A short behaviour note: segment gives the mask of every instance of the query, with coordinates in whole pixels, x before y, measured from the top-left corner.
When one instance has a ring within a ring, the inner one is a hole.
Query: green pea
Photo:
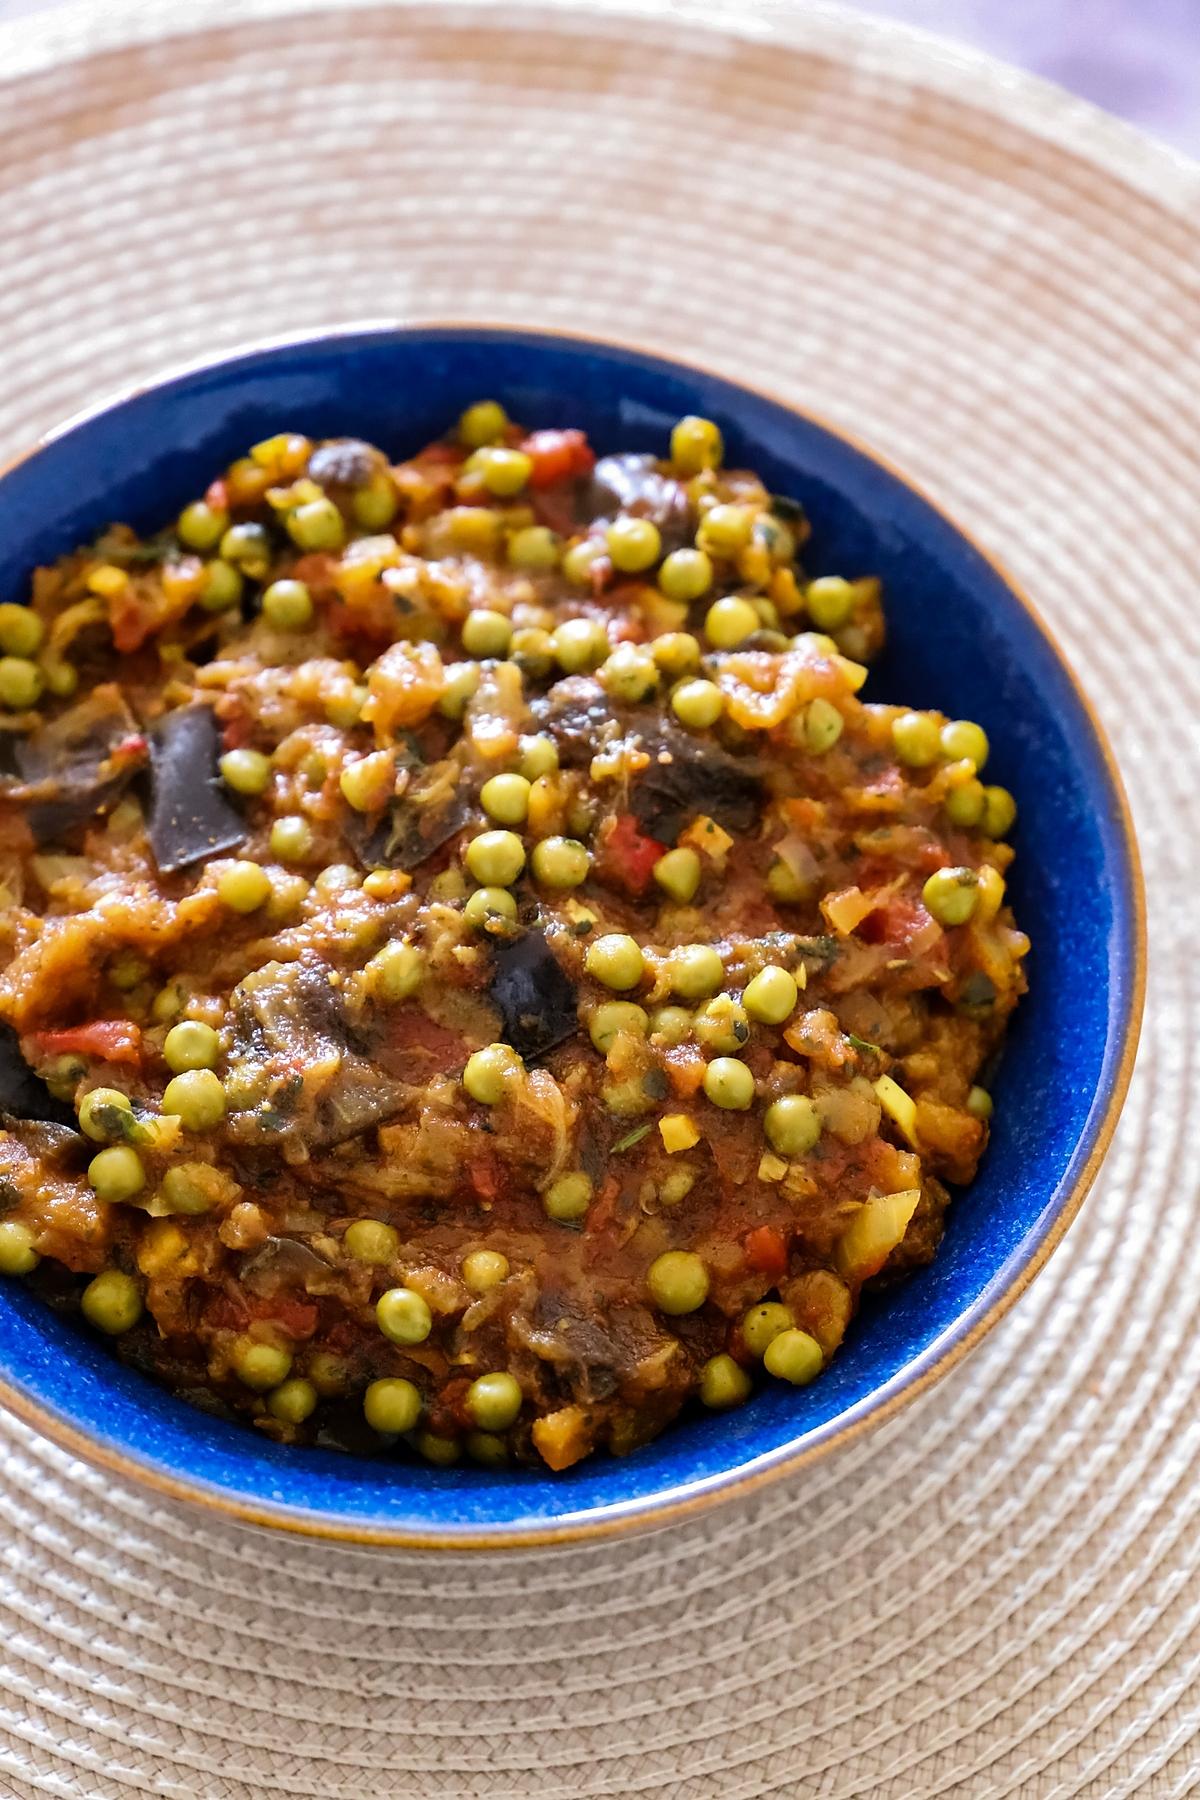
[[[84,1289],[80,1302],[82,1313],[90,1324],[109,1335],[121,1335],[137,1323],[143,1311],[143,1303],[138,1283],[129,1275],[114,1268],[100,1272]]]
[[[766,882],[767,891],[776,901],[787,904],[799,904],[813,897],[815,890],[813,882],[800,876],[783,858],[776,856],[769,867]]]
[[[215,548],[230,525],[230,515],[225,509],[212,507],[205,500],[199,500],[185,507],[178,517],[176,524],[176,531],[181,543],[191,550],[202,552]]]
[[[42,1260],[35,1246],[34,1234],[27,1225],[15,1220],[0,1221],[0,1273],[7,1275],[21,1275],[31,1272]]]
[[[892,720],[891,733],[894,752],[901,763],[907,766],[917,768],[930,766],[938,759],[940,738],[936,721],[928,714],[917,712],[907,712]]]
[[[182,1021],[169,1031],[163,1044],[163,1054],[169,1068],[175,1074],[194,1069],[213,1069],[220,1055],[220,1039],[213,1027],[198,1021]]]
[[[644,971],[644,960],[642,951],[636,940],[625,934],[614,933],[602,935],[590,945],[585,956],[585,967],[588,973],[607,987],[620,991],[633,988],[641,981]]]
[[[673,427],[670,443],[671,460],[682,473],[690,475],[721,467],[724,453],[722,435],[717,425],[709,419],[695,415],[685,415]]]
[[[270,759],[254,749],[243,748],[229,751],[219,759],[219,767],[222,778],[228,787],[240,794],[250,796],[262,794],[270,781],[272,770]]]
[[[285,522],[288,533],[298,548],[307,553],[323,551],[331,552],[342,550],[346,540],[345,524],[337,507],[329,497],[323,496],[317,499],[303,503],[287,514]]]
[[[493,925],[516,922],[518,911],[516,900],[506,889],[493,887],[480,887],[471,894],[464,907],[464,921],[475,930],[489,930]]]
[[[407,1347],[426,1341],[432,1329],[432,1316],[429,1306],[422,1296],[411,1289],[401,1286],[387,1290],[376,1303],[376,1317],[380,1330],[393,1342]]]
[[[806,1153],[814,1147],[819,1138],[821,1130],[820,1118],[811,1099],[803,1095],[786,1095],[772,1102],[764,1116],[764,1130],[771,1147],[782,1156],[797,1157]]]
[[[413,1439],[414,1446],[425,1459],[436,1466],[450,1467],[459,1460],[461,1453],[460,1445],[456,1439],[436,1434],[429,1431],[422,1431]]]
[[[833,632],[847,624],[852,616],[856,595],[853,586],[841,577],[827,576],[814,579],[806,588],[805,597],[808,613],[815,626],[823,632]]]
[[[986,803],[985,790],[978,780],[972,778],[951,789],[944,802],[944,809],[951,823],[961,828],[972,828],[980,824],[984,816]]]
[[[716,684],[706,678],[683,681],[673,692],[671,698],[672,709],[680,722],[690,729],[698,730],[710,728],[722,715],[725,705],[724,697]]]
[[[233,1371],[238,1380],[255,1391],[266,1392],[281,1385],[289,1375],[293,1360],[291,1352],[284,1347],[243,1335],[236,1340],[230,1353]]]
[[[799,716],[803,745],[811,754],[820,755],[828,751],[840,738],[844,729],[844,719],[836,707],[826,699],[819,696],[808,703]]]
[[[108,1204],[115,1204],[127,1201],[142,1191],[145,1185],[145,1173],[140,1158],[135,1150],[125,1144],[101,1150],[92,1158],[88,1168],[88,1177],[98,1201]]]
[[[693,1035],[704,1048],[723,1054],[736,1052],[746,1044],[750,1036],[749,1018],[745,1008],[728,994],[721,994],[706,1003],[697,1014],[693,1024]]]
[[[764,1366],[771,1375],[795,1385],[802,1386],[811,1382],[822,1370],[824,1359],[820,1344],[809,1334],[795,1327],[782,1332],[771,1341],[764,1354]]]
[[[732,650],[760,628],[761,622],[757,609],[747,600],[733,595],[718,600],[709,608],[705,616],[704,629],[709,642],[718,650]]]
[[[659,1310],[671,1316],[685,1315],[699,1309],[708,1297],[709,1276],[703,1260],[694,1252],[676,1250],[665,1252],[656,1258],[647,1272],[647,1285],[651,1298]]]
[[[659,530],[652,520],[621,515],[609,525],[605,534],[605,541],[609,557],[615,569],[624,573],[638,573],[651,567],[660,557],[662,548]]]
[[[34,657],[42,645],[46,630],[41,620],[28,606],[12,603],[0,604],[0,649],[4,654],[28,659]]]
[[[531,456],[519,450],[500,447],[486,446],[476,449],[464,464],[463,474],[477,475],[488,492],[500,498],[509,498],[520,492],[527,484],[533,468]]]
[[[461,1266],[462,1277],[469,1290],[477,1296],[490,1291],[507,1279],[511,1269],[508,1260],[502,1253],[481,1249],[464,1256]]]
[[[294,1424],[303,1423],[315,1409],[318,1399],[317,1391],[311,1382],[301,1377],[292,1377],[273,1389],[268,1395],[267,1404],[268,1410],[273,1417],[283,1422]]]
[[[730,503],[722,503],[712,506],[702,517],[697,533],[696,541],[703,551],[725,560],[734,560],[750,541],[752,526],[752,516],[746,507]]]
[[[400,1238],[396,1229],[387,1223],[369,1218],[354,1220],[347,1228],[343,1236],[344,1247],[355,1260],[372,1265],[382,1266],[392,1261],[399,1250]]]
[[[750,1307],[743,1316],[741,1326],[743,1340],[749,1353],[760,1360],[775,1338],[794,1327],[794,1319],[788,1307],[779,1302],[766,1301]]]
[[[517,667],[526,681],[537,682],[547,678],[554,667],[555,655],[553,639],[547,631],[538,627],[527,627],[514,631],[509,650],[509,658]]]
[[[174,1076],[164,1090],[162,1108],[164,1113],[178,1116],[186,1130],[197,1132],[209,1129],[220,1123],[226,1112],[226,1097],[222,1083],[215,1073],[206,1069],[193,1069]]]
[[[587,877],[591,864],[591,855],[585,846],[577,840],[565,837],[555,836],[540,841],[533,849],[531,861],[533,877],[540,885],[557,890],[566,890],[579,886]]]
[[[720,1353],[709,1359],[700,1370],[699,1398],[706,1407],[715,1410],[725,1410],[744,1403],[752,1390],[752,1381],[746,1371],[727,1353]]]
[[[509,421],[504,408],[494,400],[481,400],[468,407],[459,417],[458,430],[461,441],[471,449],[475,449],[492,444],[503,437],[508,429]]]
[[[369,695],[367,687],[358,682],[330,692],[324,702],[325,715],[329,723],[343,730],[349,730],[361,722],[362,709]]]
[[[508,561],[515,568],[527,573],[545,573],[557,567],[561,557],[561,542],[555,533],[545,526],[532,525],[518,530],[509,536],[507,544]]]
[[[48,657],[43,659],[42,672],[46,688],[57,697],[69,697],[77,691],[79,684],[78,671],[70,664],[53,660]]]
[[[681,904],[686,904],[694,898],[700,883],[702,867],[698,853],[689,847],[680,847],[667,852],[655,862],[652,872],[654,879],[670,898]]]
[[[367,532],[379,533],[385,530],[395,518],[399,505],[398,497],[390,477],[384,470],[376,470],[365,487],[358,489],[352,494],[350,504],[355,522]]]
[[[592,1182],[584,1171],[574,1171],[558,1177],[542,1195],[542,1204],[547,1217],[557,1222],[567,1223],[578,1221],[586,1215],[592,1196]]]
[[[438,709],[444,716],[453,720],[460,720],[464,715],[468,704],[478,688],[480,673],[478,666],[473,663],[461,662],[448,665],[445,670],[446,684],[438,703]]]
[[[940,731],[940,747],[942,756],[951,761],[969,760],[975,764],[976,773],[982,769],[988,758],[989,746],[986,734],[978,724],[964,720],[948,721]]]
[[[269,624],[276,629],[286,631],[300,631],[312,622],[315,610],[309,589],[305,583],[297,579],[285,578],[273,582],[265,591],[262,598],[262,613]]]
[[[321,895],[330,896],[342,894],[362,886],[362,877],[359,871],[349,864],[329,864],[315,878],[313,886]]]
[[[494,1106],[503,1098],[511,1081],[522,1073],[524,1065],[514,1049],[505,1043],[494,1043],[473,1053],[465,1065],[463,1076],[463,1086],[469,1097],[481,1104]]]
[[[672,952],[669,961],[668,973],[672,990],[682,999],[695,1001],[709,997],[718,991],[724,982],[724,965],[718,952],[710,946],[697,944],[683,945]]]
[[[473,1381],[464,1398],[464,1407],[477,1427],[488,1432],[498,1433],[510,1428],[519,1414],[523,1400],[522,1389],[514,1376],[505,1371],[481,1376]]]
[[[502,825],[517,825],[524,822],[528,814],[531,783],[522,775],[513,773],[497,774],[483,784],[480,797],[484,809],[493,820]]]
[[[595,1048],[606,1056],[618,1034],[627,1033],[644,1037],[648,1031],[649,1022],[645,1009],[633,1003],[615,1001],[603,1003],[595,1008],[588,1021],[589,1036]]]
[[[306,860],[313,854],[314,842],[312,830],[307,820],[300,816],[293,815],[277,818],[272,825],[269,840],[271,854],[282,862],[297,862]]]
[[[610,654],[600,670],[600,678],[608,693],[617,701],[635,705],[650,699],[657,690],[660,680],[658,667],[649,653],[631,644],[621,644]]]
[[[426,959],[419,947],[402,940],[393,940],[381,948],[365,965],[364,972],[370,991],[378,998],[386,1002],[399,1002],[412,996],[420,986],[425,974]]]
[[[512,637],[512,621],[501,613],[490,609],[478,608],[471,611],[462,624],[461,639],[464,651],[469,655],[483,659],[503,658],[507,655]]]
[[[713,571],[711,560],[704,550],[693,548],[682,548],[671,553],[664,559],[658,574],[658,584],[665,597],[677,602],[690,603],[705,594],[712,585]]]
[[[519,878],[525,866],[525,850],[520,838],[510,830],[492,830],[480,834],[468,844],[465,855],[467,868],[476,881],[485,886],[509,886]]]
[[[670,680],[676,681],[693,674],[700,667],[701,652],[698,640],[689,632],[667,632],[652,641],[650,650],[656,664]]]
[[[220,559],[214,559],[205,566],[199,594],[200,605],[207,611],[214,613],[226,611],[240,602],[244,589],[244,579],[240,571],[230,563]]]
[[[232,862],[220,875],[217,885],[217,894],[222,903],[239,914],[247,914],[262,906],[270,895],[270,881],[265,871],[256,863],[246,860]]]
[[[200,1162],[184,1162],[167,1169],[162,1177],[162,1195],[172,1213],[198,1215],[210,1210],[220,1192],[221,1178],[210,1165]]]
[[[357,812],[368,813],[381,810],[394,791],[395,765],[388,752],[379,750],[346,763],[339,774],[339,790],[349,806]]]
[[[729,1056],[719,1056],[707,1065],[704,1080],[704,1091],[709,1100],[724,1110],[748,1110],[753,1102],[755,1089],[753,1074],[744,1062]]]
[[[520,760],[519,771],[530,783],[557,770],[559,766],[558,752],[554,742],[548,737],[536,735],[522,736],[519,742]]]
[[[693,1034],[693,1014],[686,1008],[669,1005],[655,1010],[649,1022],[652,1034],[668,1046],[676,1046],[685,1042]]]
[[[983,831],[993,839],[1000,839],[1007,835],[1015,822],[1017,814],[1017,804],[1011,793],[1002,786],[989,786],[984,789],[985,803],[983,818]]]
[[[604,662],[609,652],[609,641],[603,625],[598,621],[575,617],[561,623],[551,636],[556,658],[564,673],[569,674],[584,672],[595,668]]]
[[[255,580],[261,579],[271,564],[271,547],[269,538],[264,526],[251,522],[232,525],[221,537],[219,548],[221,558]]]
[[[576,587],[587,588],[591,586],[593,565],[602,559],[607,560],[607,547],[601,538],[589,537],[569,547],[563,556],[562,571],[567,580]]]
[[[962,867],[940,869],[931,874],[923,886],[922,896],[925,907],[936,921],[945,927],[955,927],[966,923],[975,911],[978,903],[978,877],[973,869]]]
[[[401,1435],[415,1428],[422,1413],[422,1399],[419,1389],[409,1380],[402,1378],[381,1378],[370,1383],[363,1396],[363,1410],[366,1421],[374,1431],[387,1435]]]
[[[502,1467],[508,1463],[508,1447],[504,1438],[496,1433],[472,1430],[466,1438],[467,1451],[472,1460],[486,1467]]]
[[[989,1092],[981,1086],[973,1084],[967,1096],[966,1109],[971,1116],[982,1121],[990,1120],[994,1110],[993,1100]]]
[[[775,1025],[780,1024],[789,1017],[795,1008],[799,990],[795,978],[787,971],[776,965],[768,965],[748,983],[743,995],[743,1004],[750,1017],[760,1022]]]
[[[40,698],[43,690],[43,676],[35,663],[20,657],[8,655],[0,657],[0,706],[9,711],[25,711],[35,706]]]
[[[132,1120],[132,1106],[128,1096],[119,1090],[98,1086],[82,1096],[78,1104],[78,1119],[81,1132],[94,1141],[102,1143],[124,1136],[125,1120]]]

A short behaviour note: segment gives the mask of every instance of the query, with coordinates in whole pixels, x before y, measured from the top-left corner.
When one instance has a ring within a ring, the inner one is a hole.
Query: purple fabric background
[[[862,9],[914,24],[968,43],[1050,79],[1190,153],[1200,156],[1200,0],[857,0]]]

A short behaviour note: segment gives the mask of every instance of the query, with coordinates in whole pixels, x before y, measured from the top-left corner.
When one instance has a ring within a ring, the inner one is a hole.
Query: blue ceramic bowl
[[[735,1415],[689,1417],[628,1459],[594,1458],[561,1475],[436,1468],[281,1447],[195,1411],[117,1363],[102,1344],[54,1317],[15,1281],[0,1290],[0,1399],[80,1454],[242,1519],[314,1534],[413,1546],[490,1546],[572,1539],[665,1520],[788,1471],[892,1412],[965,1354],[1043,1264],[1082,1201],[1110,1137],[1131,1067],[1144,985],[1142,903],[1135,845],[1118,777],[1091,710],[1035,614],[1003,573],[907,480],[828,427],[716,376],[622,347],[529,331],[453,327],[350,331],[259,349],[196,369],[74,421],[0,478],[0,599],[24,599],[28,574],[116,519],[150,529],[168,518],[249,444],[285,426],[314,436],[359,434],[402,456],[443,431],[469,401],[487,393],[531,426],[583,425],[597,449],[665,449],[672,420],[693,411],[720,422],[731,464],[755,467],[772,490],[800,497],[813,518],[812,571],[879,572],[884,583],[890,642],[866,693],[979,719],[993,743],[992,769],[1020,802],[1011,898],[1033,941],[1029,996],[1017,1012],[997,1080],[993,1139],[976,1182],[955,1201],[937,1261],[864,1309],[827,1374],[804,1391],[770,1383]]]

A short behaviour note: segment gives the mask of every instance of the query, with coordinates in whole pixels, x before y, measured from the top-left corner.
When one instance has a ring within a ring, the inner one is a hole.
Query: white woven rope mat
[[[662,6],[405,5],[301,11],[193,1],[67,10],[0,33],[0,457],[105,388],[234,341],[356,316],[479,317],[607,331],[708,360],[848,423],[913,471],[1010,561],[1060,633],[1112,734],[1130,786],[1147,866],[1153,952],[1151,1004],[1134,1089],[1102,1180],[1051,1266],[969,1363],[880,1434],[757,1497],[648,1538],[484,1561],[367,1553],[253,1534],[90,1471],[11,1420],[0,1421],[0,1792],[214,1800],[634,1796],[671,1800],[1180,1796],[1200,1787],[1200,1580],[1200,1263],[1194,1123],[1200,1096],[1195,926],[1200,627],[1200,291],[1200,176],[1065,97],[910,35],[813,8]]]

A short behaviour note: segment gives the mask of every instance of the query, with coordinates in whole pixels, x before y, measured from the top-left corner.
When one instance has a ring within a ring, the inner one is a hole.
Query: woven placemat
[[[1200,1239],[1192,1129],[1200,1098],[1195,922],[1200,553],[1200,174],[1077,102],[916,35],[808,6],[593,6],[451,4],[289,9],[275,0],[142,5],[116,0],[0,30],[0,457],[105,388],[239,340],[356,316],[491,318],[605,331],[712,362],[846,423],[907,467],[1011,564],[1063,639],[1112,736],[1129,784],[1148,871],[1152,993],[1135,1084],[1102,1180],[1048,1270],[965,1366],[881,1432],[772,1489],[651,1537],[480,1560],[375,1553],[257,1535],[91,1471],[12,1420],[0,1420],[0,1787],[6,1794],[201,1800],[645,1796],[666,1800],[1178,1796],[1197,1789],[1200,1522]]]

